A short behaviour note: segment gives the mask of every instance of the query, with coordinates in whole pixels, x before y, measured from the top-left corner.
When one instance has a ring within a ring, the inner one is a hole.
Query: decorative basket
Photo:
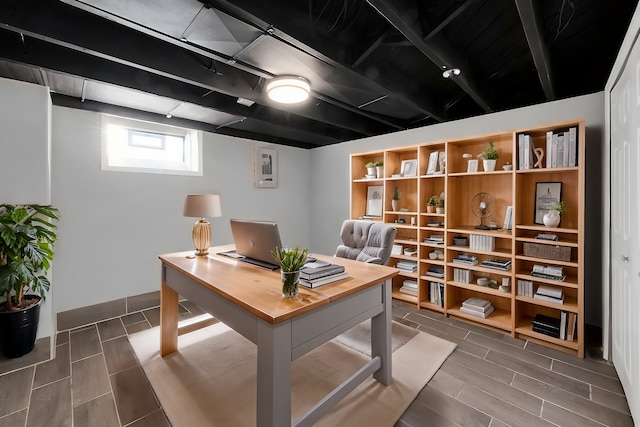
[[[571,247],[532,243],[528,242],[523,242],[523,251],[525,256],[569,262],[571,258]]]

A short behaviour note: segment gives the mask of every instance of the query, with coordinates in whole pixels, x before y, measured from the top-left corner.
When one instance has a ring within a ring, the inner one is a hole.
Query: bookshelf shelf
[[[584,357],[584,240],[585,124],[582,119],[537,127],[451,140],[430,142],[351,155],[351,217],[357,219],[366,215],[368,189],[373,185],[383,189],[381,217],[374,219],[397,227],[396,244],[417,249],[416,256],[392,255],[390,265],[406,260],[417,260],[419,270],[415,273],[402,271],[394,282],[392,297],[445,315],[459,318],[565,350],[579,357]],[[569,209],[563,213],[559,227],[549,228],[536,222],[536,208],[540,209],[536,200],[536,185],[542,182],[562,183],[561,199]],[[577,166],[545,167],[524,169],[528,161],[521,142],[526,140],[546,153],[553,148],[554,134],[559,141],[561,134],[567,137],[568,161],[575,161]],[[576,314],[578,319],[577,335],[574,341],[559,340],[531,330],[531,322],[536,313],[559,318],[561,311]],[[470,172],[465,154],[470,153],[473,160],[489,143],[493,142],[500,155],[495,171],[485,172],[481,161],[476,172]],[[518,294],[519,281],[526,281],[534,292],[542,285],[564,290],[564,303],[560,304]],[[472,198],[479,192],[489,192],[495,200],[494,212],[482,222],[493,229],[485,230],[476,228],[482,221],[472,212]],[[460,311],[460,303],[470,297],[484,298],[492,302],[496,311],[484,320]],[[479,276],[494,279],[500,284],[508,278],[510,289],[506,292],[477,285],[475,281]],[[384,161],[384,178],[366,179],[364,164]],[[536,277],[531,272],[542,265],[549,271],[561,268],[565,281]],[[429,295],[432,282],[444,285],[444,307],[430,301]],[[444,213],[432,213],[427,211],[427,202],[431,196],[444,197]],[[409,278],[418,281],[418,296],[398,292],[402,281]],[[483,267],[480,262],[489,259],[510,260],[510,270]],[[478,262],[475,266],[452,261],[461,254],[475,256]],[[392,210],[391,196],[397,188],[401,195],[399,212]],[[472,284],[454,281],[454,269],[457,274],[473,274]],[[405,165],[414,161],[418,164],[410,176],[399,176]],[[443,269],[444,277],[436,277],[426,274],[429,268]],[[558,240],[544,240],[537,238],[539,234],[555,234]],[[444,257],[430,259],[434,250],[440,251]],[[513,165],[512,170],[502,170],[506,161]],[[441,244],[430,240],[434,235],[443,240]],[[504,223],[509,210],[511,220]]]

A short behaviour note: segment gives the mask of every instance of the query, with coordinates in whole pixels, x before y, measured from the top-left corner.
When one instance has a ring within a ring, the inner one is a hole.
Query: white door
[[[611,268],[612,276],[611,289],[612,359],[624,388],[632,415],[636,421],[640,419],[640,218],[640,84],[638,80],[640,71],[640,46],[636,43],[631,52],[625,69],[611,91],[611,237]]]

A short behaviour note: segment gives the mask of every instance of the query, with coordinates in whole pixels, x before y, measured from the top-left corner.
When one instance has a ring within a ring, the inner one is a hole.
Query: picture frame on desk
[[[260,147],[255,147],[254,172],[254,183],[256,188],[277,188],[278,181],[277,166],[277,152],[275,149]]]
[[[402,173],[404,177],[413,177],[417,176],[417,159],[413,159],[411,160],[402,160],[401,165],[401,173]],[[437,152],[436,154],[436,162],[437,160]]]
[[[537,182],[536,185],[534,215],[534,223],[537,224],[544,225],[543,216],[552,208],[553,204],[559,202],[561,199],[562,182]]]

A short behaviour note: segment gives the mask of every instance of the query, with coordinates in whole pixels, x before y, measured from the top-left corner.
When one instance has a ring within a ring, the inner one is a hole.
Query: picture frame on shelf
[[[369,217],[381,217],[383,208],[383,186],[368,186],[367,191],[366,216]]]
[[[275,149],[260,147],[255,147],[254,172],[255,188],[276,188],[278,183],[277,164],[277,152]]]
[[[534,215],[534,223],[537,224],[544,225],[543,218],[546,212],[552,208],[553,204],[559,202],[561,199],[562,182],[537,182],[536,185]]]
[[[401,165],[401,173],[402,173],[404,177],[413,177],[417,176],[417,159],[413,159],[411,160],[402,160]],[[436,154],[436,161],[437,159],[437,152]]]
[[[478,170],[478,160],[476,159],[472,160],[468,160],[468,164],[467,173],[476,173]]]
[[[428,166],[426,174],[428,175],[432,175],[436,173],[437,168],[438,164],[438,153],[439,152],[435,151],[430,153]]]

